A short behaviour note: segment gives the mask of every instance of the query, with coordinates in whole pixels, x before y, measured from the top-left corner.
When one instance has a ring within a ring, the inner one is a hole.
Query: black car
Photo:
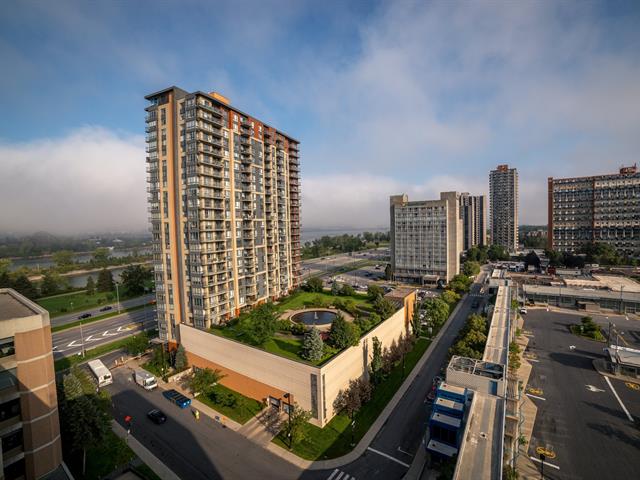
[[[85,314],[81,314],[78,318],[79,319],[85,319],[90,317],[93,315],[90,313],[83,313]]]
[[[153,409],[153,410],[148,411],[147,416],[150,420],[159,425],[165,423],[167,419],[166,415],[160,410],[158,409]]]
[[[101,308],[100,307],[100,312],[102,312],[112,310],[113,307],[111,306],[105,306]]]

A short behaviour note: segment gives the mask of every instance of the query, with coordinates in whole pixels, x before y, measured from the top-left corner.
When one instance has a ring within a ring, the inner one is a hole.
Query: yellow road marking
[[[532,394],[535,395],[541,395],[543,394],[543,390],[541,389],[531,387],[527,387],[527,392]]]
[[[629,382],[625,382],[625,385],[629,388],[633,390],[637,390],[640,391],[640,385],[635,383]]]
[[[552,450],[548,449],[544,447],[537,447],[535,452],[539,455],[543,455],[548,459],[555,459],[556,457],[556,453]]]

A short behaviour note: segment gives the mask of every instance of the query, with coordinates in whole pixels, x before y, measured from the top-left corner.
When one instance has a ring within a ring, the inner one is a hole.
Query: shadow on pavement
[[[587,423],[586,425],[590,428],[604,435],[609,438],[614,438],[630,445],[639,450],[640,450],[640,434],[636,435],[635,437],[631,436],[626,433],[607,424]]]
[[[572,353],[562,353],[558,352],[550,353],[549,356],[552,360],[557,362],[565,366],[586,369],[593,370],[593,366],[591,358],[592,354],[590,354],[589,358],[585,358],[582,354],[576,353],[575,349]]]
[[[157,425],[147,418],[147,412],[158,407],[149,401],[142,392],[135,389],[129,389],[112,394],[113,415],[117,422],[126,428],[124,420],[125,415],[133,416],[131,434],[177,475],[181,478],[199,480],[223,479],[209,457],[201,447],[198,439],[174,417],[186,413],[175,405],[167,401],[165,406],[160,407],[167,417],[166,423]]]

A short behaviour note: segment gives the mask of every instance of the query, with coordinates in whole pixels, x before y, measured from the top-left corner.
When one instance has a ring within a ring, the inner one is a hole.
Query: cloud
[[[0,231],[26,232],[44,230],[56,233],[73,233],[93,231],[142,230],[147,226],[146,210],[144,137],[118,133],[97,126],[87,126],[78,129],[60,139],[44,139],[21,143],[0,142],[0,164],[2,168],[0,179]]]

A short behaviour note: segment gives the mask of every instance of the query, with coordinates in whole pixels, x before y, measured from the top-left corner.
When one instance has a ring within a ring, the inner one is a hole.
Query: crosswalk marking
[[[356,480],[354,476],[351,476],[345,472],[340,470],[336,468],[336,470],[335,468],[327,479],[328,480]]]

